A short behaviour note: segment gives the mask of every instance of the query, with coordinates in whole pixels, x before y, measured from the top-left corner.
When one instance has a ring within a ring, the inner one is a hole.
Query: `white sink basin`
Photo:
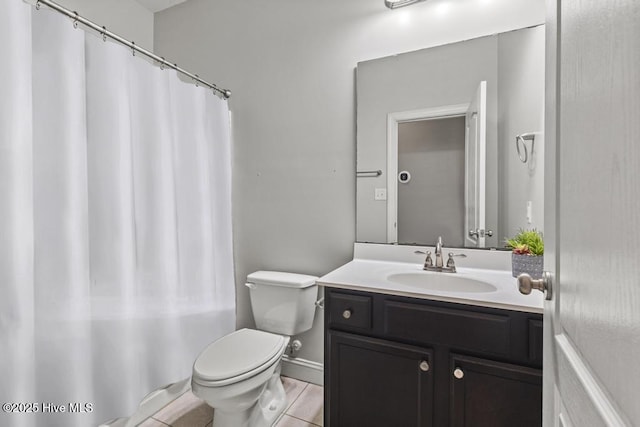
[[[540,291],[525,296],[519,292],[516,279],[512,277],[511,264],[511,253],[504,251],[476,250],[462,250],[468,257],[459,261],[456,273],[433,272],[423,270],[424,255],[415,253],[417,248],[423,252],[434,251],[434,247],[424,247],[357,243],[354,247],[354,259],[346,264],[325,275],[318,280],[319,285],[333,288],[439,301],[506,309],[527,312],[542,313],[544,297]]]
[[[388,281],[407,286],[427,290],[446,292],[485,293],[494,292],[497,290],[496,286],[486,282],[462,276],[456,273],[425,272],[417,272],[395,273],[387,276]]]

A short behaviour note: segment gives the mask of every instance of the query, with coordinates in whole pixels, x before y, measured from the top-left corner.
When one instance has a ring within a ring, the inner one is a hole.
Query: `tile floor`
[[[283,376],[282,378],[288,401],[288,405],[283,416],[274,427],[323,427],[323,387]],[[213,409],[189,391],[163,408],[137,427],[211,427],[213,418]]]

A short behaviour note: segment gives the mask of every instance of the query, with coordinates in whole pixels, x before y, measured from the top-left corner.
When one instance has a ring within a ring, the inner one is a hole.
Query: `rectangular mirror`
[[[502,248],[504,240],[522,228],[543,230],[544,90],[544,25],[357,63],[357,242],[433,245],[441,235],[446,247]]]

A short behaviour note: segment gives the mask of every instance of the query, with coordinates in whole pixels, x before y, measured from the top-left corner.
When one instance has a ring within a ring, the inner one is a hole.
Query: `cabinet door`
[[[407,427],[432,425],[433,376],[433,355],[431,350],[399,344],[377,339],[330,331],[328,340],[330,363],[329,391],[328,426],[335,427],[353,427],[357,426],[378,427],[398,426]]]
[[[540,427],[542,423],[542,370],[476,358],[451,354],[450,362],[451,385],[450,414],[452,427],[515,427]]]

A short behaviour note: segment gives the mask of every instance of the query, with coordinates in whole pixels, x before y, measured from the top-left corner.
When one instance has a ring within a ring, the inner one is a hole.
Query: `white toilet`
[[[259,271],[248,275],[246,285],[250,290],[251,305],[258,330],[242,329],[218,339],[203,350],[194,363],[191,383],[193,393],[214,408],[213,427],[267,427],[273,424],[286,407],[286,396],[280,377],[281,359],[292,335],[298,334],[311,328],[315,314],[315,304],[317,296],[317,277],[291,273]]]

